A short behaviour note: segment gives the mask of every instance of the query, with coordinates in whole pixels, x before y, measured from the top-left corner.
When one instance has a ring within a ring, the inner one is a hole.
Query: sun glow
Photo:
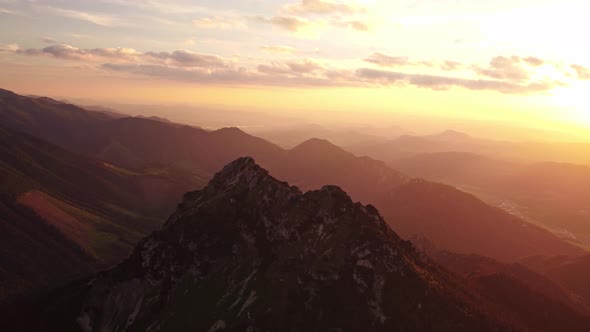
[[[588,91],[590,91],[590,83],[581,83],[575,85],[558,89],[554,91],[553,98],[558,109],[557,117],[563,120],[570,122],[586,127],[590,129],[590,98],[588,98]]]

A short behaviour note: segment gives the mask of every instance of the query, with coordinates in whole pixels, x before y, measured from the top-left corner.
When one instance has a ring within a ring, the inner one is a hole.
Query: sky
[[[398,1],[360,0],[356,1],[314,0],[265,1],[261,0],[171,1],[139,0],[0,0],[0,87],[20,93],[124,102],[161,103],[179,103],[281,113],[298,113],[325,118],[345,112],[349,114],[405,114],[501,121],[545,128],[590,132],[590,47],[586,44],[590,23],[586,18],[590,5],[587,0],[402,0]]]

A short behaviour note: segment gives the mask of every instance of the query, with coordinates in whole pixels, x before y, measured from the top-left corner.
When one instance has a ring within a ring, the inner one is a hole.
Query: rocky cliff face
[[[374,207],[353,202],[339,187],[328,186],[305,193],[273,178],[251,158],[241,158],[224,167],[204,189],[186,194],[183,201],[161,230],[144,239],[125,262],[71,291],[73,295],[60,303],[68,303],[70,319],[85,331],[420,331],[477,331],[503,329],[481,314],[470,304],[473,300],[463,293],[452,277],[417,253],[409,243],[399,238],[387,225]]]

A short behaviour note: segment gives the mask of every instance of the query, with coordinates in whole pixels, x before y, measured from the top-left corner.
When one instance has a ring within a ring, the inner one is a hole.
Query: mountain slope
[[[171,331],[180,330],[217,331],[290,331],[313,330],[389,331],[394,330],[429,331],[482,331],[502,329],[501,325],[487,318],[470,304],[473,300],[465,294],[451,276],[418,254],[409,243],[400,239],[386,224],[373,207],[354,203],[340,188],[329,186],[303,194],[296,188],[272,178],[250,158],[241,158],[227,166],[202,190],[187,194],[183,202],[161,230],[154,233],[139,244],[130,258],[115,268],[63,294],[45,314],[44,327],[53,326],[58,330],[75,329],[75,321],[85,330]]]
[[[13,202],[10,198],[3,193],[0,197],[0,307],[34,290],[50,289],[58,284],[84,276],[95,271],[100,264],[96,258],[85,252],[75,243],[66,236],[49,225],[41,218],[30,210]]]
[[[0,294],[0,302],[25,291],[60,283],[117,263],[126,256],[141,237],[161,225],[167,213],[171,211],[182,194],[192,184],[178,182],[173,179],[156,175],[131,175],[106,165],[101,161],[74,154],[34,137],[0,127],[0,186],[2,190],[0,216],[0,226],[3,230],[0,245],[0,280],[4,289]],[[154,186],[159,189],[154,194]]]
[[[429,241],[422,237],[416,237],[411,240],[418,248],[441,265],[464,279],[464,285],[481,295],[483,300],[487,303],[489,310],[496,312],[498,316],[503,317],[507,320],[535,331],[584,331],[590,324],[590,302],[581,297],[580,293],[561,286],[547,277],[532,271],[519,263],[504,264],[487,257],[472,255],[458,254],[438,249]],[[551,313],[546,315],[538,314],[542,312]]]
[[[71,149],[75,148],[80,140],[84,140],[89,130],[103,123],[110,121],[114,118],[101,112],[88,111],[79,107],[44,97],[25,97],[6,90],[0,89],[0,122],[3,127],[36,136],[55,144]]]
[[[259,138],[247,134],[236,128],[227,128],[211,132],[192,126],[176,124],[148,118],[112,116],[102,112],[91,111],[69,104],[42,97],[36,98],[21,96],[6,90],[0,90],[0,123],[7,128],[35,136],[73,152],[100,159],[117,166],[142,172],[182,174],[200,181],[209,180],[216,170],[231,161],[243,155],[251,155],[263,160],[274,157],[282,152],[281,148]]]
[[[463,189],[485,198],[488,203],[502,207],[512,213],[535,223],[540,224],[552,230],[559,236],[569,241],[586,247],[590,247],[590,180],[590,166],[548,162],[532,164],[510,163],[473,154],[448,152],[446,153],[424,154],[392,163],[395,168],[409,175],[446,183]]]
[[[543,257],[542,256],[530,257],[522,261],[523,264],[535,271],[546,276],[550,279],[576,294],[586,303],[590,303],[590,279],[587,277],[590,276],[590,255],[578,257],[567,257],[563,256]]]
[[[548,231],[525,221],[502,210],[488,205],[476,197],[446,185],[416,179],[394,189],[376,204],[390,224],[405,238],[421,235],[431,240],[436,247],[458,253],[483,255],[505,262],[513,262],[528,256],[541,254],[546,255],[553,255],[558,252],[565,255],[582,255],[583,250],[558,238]]]

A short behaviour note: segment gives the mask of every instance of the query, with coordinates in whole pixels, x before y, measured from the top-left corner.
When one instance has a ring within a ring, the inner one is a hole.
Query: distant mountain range
[[[386,162],[393,166],[397,161],[423,154],[454,152],[462,152],[480,154],[495,159],[513,162],[531,163],[548,161],[590,165],[590,156],[587,152],[590,148],[590,142],[552,142],[540,140],[534,141],[512,141],[499,137],[495,140],[478,138],[457,131],[449,130],[438,134],[421,136],[413,135],[404,135],[385,141],[372,142],[368,141],[347,145],[346,149],[360,156],[366,155]]]
[[[471,259],[455,254],[446,265],[453,267],[456,276],[442,269],[391,230],[373,206],[355,203],[339,187],[329,186],[305,193],[273,178],[250,158],[240,158],[223,168],[204,189],[185,194],[183,202],[162,228],[140,242],[131,256],[115,268],[95,276],[91,280],[73,284],[52,294],[41,309],[40,319],[31,321],[30,328],[55,331],[96,330],[162,331],[193,330],[257,331],[326,330],[377,331],[405,330],[412,331],[502,331],[521,330],[554,331],[565,328],[569,331],[584,331],[590,322],[590,317],[573,308],[567,295],[549,281],[525,269],[512,268],[483,258]],[[464,280],[462,269],[475,270],[474,263],[497,271],[483,271]],[[552,317],[531,313],[530,310],[552,312]],[[518,302],[509,301],[510,294],[517,294]],[[532,281],[531,288],[522,281]]]
[[[421,325],[414,318],[417,303],[400,300],[426,296],[420,305],[428,307],[430,321],[447,328],[485,330],[515,326],[532,328],[542,323],[521,315],[507,315],[499,309],[505,299],[489,299],[489,289],[506,286],[528,295],[529,288],[511,281],[491,280],[491,284],[463,287],[462,272],[446,259],[439,262],[454,271],[449,274],[422,257],[388,228],[395,230],[402,238],[425,237],[438,248],[460,255],[488,256],[499,265],[521,261],[528,257],[561,255],[575,258],[587,252],[559,238],[547,230],[490,205],[469,194],[448,185],[413,178],[412,166],[402,167],[403,173],[371,157],[358,157],[325,140],[311,139],[287,150],[233,127],[213,131],[151,118],[113,116],[112,112],[90,111],[44,97],[24,97],[0,89],[0,182],[7,190],[0,205],[0,227],[6,230],[0,243],[0,275],[4,300],[34,290],[45,290],[123,261],[138,240],[160,226],[186,191],[203,189],[185,196],[184,202],[162,229],[140,243],[129,260],[99,277],[97,286],[73,284],[47,298],[68,306],[57,305],[54,324],[71,323],[72,307],[84,304],[93,306],[82,323],[126,325],[122,317],[143,328],[152,323],[175,324],[173,318],[158,315],[177,310],[196,328],[213,328],[217,323],[238,330],[250,325],[258,328],[284,326],[286,320],[305,330],[305,321],[320,319],[305,310],[305,299],[301,298],[303,309],[293,316],[285,313],[295,310],[277,302],[281,315],[267,315],[263,306],[252,312],[263,319],[252,322],[241,308],[248,308],[250,293],[262,303],[271,304],[262,284],[279,293],[280,286],[272,284],[270,276],[286,277],[290,268],[301,272],[313,254],[304,250],[306,237],[313,238],[315,213],[327,201],[326,214],[320,218],[352,220],[381,219],[375,208],[353,204],[351,200],[376,205],[388,226],[380,226],[358,241],[382,242],[402,253],[402,269],[413,276],[411,294],[398,293],[387,306],[377,307],[370,291],[349,294],[363,305],[360,311],[348,312],[352,324],[370,324],[376,331],[386,327],[426,329],[435,325]],[[330,317],[343,314],[344,308],[331,312],[333,294],[347,287],[323,283],[324,273],[346,273],[357,283],[375,282],[375,276],[356,280],[349,252],[340,253],[342,262],[325,272],[323,262],[310,270],[314,288],[310,292],[327,291],[316,307]],[[183,290],[200,298],[210,286],[211,296],[220,296],[219,309],[238,315],[219,318],[207,305],[201,321],[173,306],[186,300],[199,307],[206,303],[181,294]],[[554,308],[555,297],[529,297],[535,306],[560,310],[564,317],[570,317],[573,330],[586,323],[584,316],[562,301]],[[246,281],[245,263],[231,260],[227,251],[236,244],[246,262],[259,262],[275,274],[255,275],[256,286],[241,288]],[[273,235],[265,234],[265,218],[277,219],[280,212],[291,211],[286,220],[301,220],[301,228],[272,229]],[[199,236],[189,220],[206,220],[202,235],[215,241],[191,248],[184,235]],[[448,169],[469,162],[486,163],[482,157],[474,154],[442,156],[454,162]],[[250,159],[239,159],[214,177],[219,168],[243,156],[251,156],[273,176],[300,188],[293,188],[270,177]],[[383,317],[401,315],[390,308],[402,306],[409,321],[381,323]],[[350,238],[334,229],[334,248],[349,246]],[[184,288],[182,282],[190,274],[210,281]],[[436,139],[449,141],[471,139],[459,133],[449,132]],[[126,286],[111,295],[100,293],[100,287],[113,287],[121,283]],[[147,251],[158,256],[156,264],[140,265]],[[292,246],[267,242],[269,236],[294,241]],[[303,255],[304,263],[279,260],[278,252],[294,258]],[[493,174],[511,166],[511,162],[490,165]],[[335,202],[356,213],[348,214],[329,208]],[[113,305],[121,315],[99,309],[105,302]],[[44,272],[58,256],[64,258],[51,273]],[[427,297],[431,281],[444,286]],[[155,316],[151,310],[156,304],[170,307]],[[401,257],[377,251],[381,260],[397,259]],[[346,234],[366,231],[353,222]],[[231,303],[222,298],[221,288],[235,297]],[[227,194],[244,207],[234,211]],[[235,172],[241,174],[235,178],[240,195],[229,182]],[[294,194],[276,198],[266,191]],[[216,285],[212,278],[223,274],[223,284]],[[295,283],[284,289],[289,300]],[[195,257],[206,261],[195,270]],[[158,280],[156,287],[144,283],[148,280]],[[243,174],[255,175],[254,185]],[[248,227],[246,234],[231,227]],[[138,304],[143,313],[131,315]],[[199,198],[212,204],[199,207]],[[154,240],[160,249],[148,248]],[[245,186],[259,194],[247,194]],[[444,304],[445,313],[434,304]],[[115,298],[126,298],[115,306]],[[174,219],[184,220],[175,227]],[[270,186],[257,187],[259,181]],[[415,169],[430,169],[423,164]],[[304,194],[298,191],[316,190]]]

